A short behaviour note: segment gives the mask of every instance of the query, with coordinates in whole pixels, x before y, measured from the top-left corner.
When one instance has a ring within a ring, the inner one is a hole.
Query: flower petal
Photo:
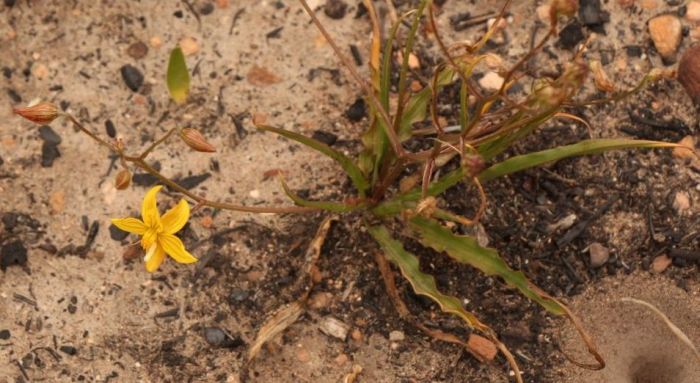
[[[149,250],[145,258],[145,266],[147,271],[152,273],[156,271],[163,262],[165,257],[165,253],[163,248],[157,244],[153,244],[153,250]]]
[[[146,232],[147,226],[141,220],[134,218],[124,218],[122,219],[111,219],[112,224],[118,228],[124,231],[135,234],[142,235]]]
[[[158,243],[165,251],[169,255],[176,261],[179,263],[183,263],[187,264],[197,262],[197,258],[193,256],[185,249],[184,245],[180,239],[173,235],[169,234],[159,234],[158,237]]]
[[[154,187],[149,190],[144,198],[141,212],[143,221],[147,227],[155,227],[160,220],[160,216],[157,207],[156,196],[163,186],[159,185]]]
[[[185,199],[181,199],[177,205],[171,209],[166,212],[161,218],[163,230],[166,234],[174,234],[180,230],[187,222],[189,218],[190,210],[189,205]]]

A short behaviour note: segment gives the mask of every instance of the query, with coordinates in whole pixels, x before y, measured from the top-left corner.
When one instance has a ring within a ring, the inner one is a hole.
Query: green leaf
[[[678,147],[678,144],[657,141],[622,139],[593,139],[581,141],[575,144],[558,147],[551,149],[530,153],[513,157],[491,166],[479,174],[479,179],[484,182],[512,173],[544,164],[548,162],[554,161],[569,157],[576,156],[594,154],[617,149],[644,148],[669,148]]]
[[[294,201],[294,203],[300,206],[322,209],[328,211],[340,213],[349,212],[363,207],[363,204],[352,205],[335,202],[325,201],[311,201],[303,199],[291,191],[283,178],[280,178],[282,186],[287,196]]]
[[[255,125],[259,129],[275,133],[298,142],[319,152],[335,160],[343,169],[347,173],[362,198],[370,186],[364,177],[361,170],[354,164],[352,160],[343,154],[331,148],[327,145],[319,141],[291,131],[270,126],[262,125]]]
[[[179,104],[185,102],[190,89],[190,78],[184,56],[180,47],[176,47],[171,52],[168,65],[167,74],[167,85],[172,99]]]
[[[410,220],[410,226],[418,235],[421,243],[440,252],[445,252],[456,261],[473,266],[487,275],[495,275],[504,279],[509,286],[516,288],[525,296],[541,305],[553,314],[560,315],[566,314],[566,309],[558,302],[530,283],[522,272],[512,270],[500,256],[495,249],[481,247],[474,238],[456,235],[436,221],[417,216]]]
[[[409,282],[417,294],[425,296],[436,302],[444,312],[450,313],[462,319],[471,327],[480,329],[485,327],[474,315],[468,312],[463,308],[459,299],[455,297],[441,293],[437,287],[434,277],[421,271],[418,258],[413,254],[405,250],[400,242],[392,238],[387,229],[383,226],[380,225],[376,226],[368,226],[368,231],[380,245],[388,260],[396,265],[400,269],[402,274]]]

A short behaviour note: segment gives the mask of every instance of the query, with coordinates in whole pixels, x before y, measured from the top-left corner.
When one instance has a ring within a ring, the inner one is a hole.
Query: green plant
[[[129,154],[121,142],[101,139],[70,115],[65,115],[77,128],[119,156],[123,169],[117,177],[117,188],[124,189],[130,180],[130,168],[136,167],[158,178],[163,184],[193,200],[195,205],[246,212],[297,213],[323,210],[347,215],[348,219],[360,219],[385,255],[377,259],[389,295],[403,317],[410,315],[397,294],[392,272],[386,265],[386,259],[395,265],[417,293],[429,297],[445,311],[460,318],[470,327],[482,333],[502,352],[514,371],[516,381],[522,381],[514,358],[489,327],[463,308],[459,299],[440,292],[433,277],[420,270],[418,257],[406,250],[396,233],[415,239],[425,247],[445,253],[455,261],[473,266],[486,274],[496,276],[553,314],[566,316],[575,324],[590,352],[597,359],[595,364],[575,363],[588,368],[603,368],[604,361],[574,315],[564,305],[529,282],[523,273],[511,269],[494,249],[481,247],[473,237],[459,235],[443,222],[451,222],[452,226],[477,224],[484,213],[488,198],[481,184],[505,175],[569,157],[627,148],[672,148],[680,145],[662,142],[621,139],[597,139],[511,157],[505,157],[506,151],[553,118],[579,119],[565,112],[566,108],[577,104],[574,99],[584,84],[588,69],[579,52],[556,79],[530,79],[520,70],[557,32],[558,18],[575,13],[576,0],[552,0],[550,28],[544,38],[514,65],[506,68],[497,56],[480,52],[497,30],[510,1],[506,1],[493,26],[475,44],[445,45],[435,24],[433,3],[429,0],[421,0],[417,8],[399,17],[393,24],[385,42],[380,39],[380,26],[371,1],[365,1],[373,26],[370,81],[365,81],[342,53],[304,0],[300,2],[364,93],[370,108],[368,128],[362,137],[364,148],[354,160],[318,141],[293,132],[257,123],[259,129],[286,137],[328,156],[338,163],[352,182],[356,195],[341,201],[309,201],[298,196],[280,179],[285,192],[297,206],[277,207],[251,207],[209,200],[190,192],[156,170],[147,161],[148,155],[175,132],[193,150],[212,153],[215,149],[198,130],[173,128],[139,154]],[[409,88],[409,61],[422,23],[426,23],[441,51],[444,62],[435,67],[431,77],[419,91]],[[178,47],[171,52],[167,75],[167,84],[173,101],[186,103],[190,81],[185,59]],[[447,189],[461,183],[476,190],[475,217],[467,218],[446,209],[440,197]],[[277,333],[298,317],[305,303],[307,293],[300,301],[279,312],[263,326],[266,334],[254,343],[256,351],[269,334]],[[458,125],[444,126],[438,115],[439,96],[446,86],[459,87],[459,112],[455,117]],[[474,81],[473,72],[485,64],[500,73],[503,80],[501,88],[489,94]],[[36,122],[47,123],[62,114],[54,106],[44,103],[33,107],[17,109],[17,113]],[[661,71],[652,71],[632,91],[615,93],[610,99],[588,102],[616,101],[664,75]],[[455,336],[426,328],[418,323],[419,327],[438,339],[465,345],[471,352],[468,343]],[[525,94],[515,99],[507,92],[517,83],[527,85]],[[402,180],[416,185],[403,191],[396,186]],[[421,150],[409,151],[404,144],[413,140]],[[397,51],[402,58],[397,70],[391,63]],[[317,238],[312,258],[317,259],[321,244]],[[328,230],[328,221],[324,222],[319,238]],[[394,69],[398,71],[398,83],[392,83]],[[431,128],[417,129],[413,125],[419,122]],[[410,26],[401,39],[404,21]],[[392,103],[392,90],[395,86],[396,103]]]

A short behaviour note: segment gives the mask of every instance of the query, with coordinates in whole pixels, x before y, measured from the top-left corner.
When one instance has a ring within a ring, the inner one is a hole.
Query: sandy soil
[[[0,330],[9,330],[9,338],[0,340],[0,382],[29,381],[72,382],[239,382],[246,349],[266,315],[297,297],[292,288],[303,252],[321,217],[254,215],[200,210],[182,236],[202,262],[193,268],[168,262],[154,275],[146,273],[140,261],[124,261],[125,245],[135,238],[110,239],[109,218],[136,215],[146,187],[137,185],[119,193],[114,187],[109,155],[63,122],[51,126],[61,136],[60,155],[49,168],[42,166],[42,140],[36,127],[11,115],[10,105],[24,104],[36,97],[57,102],[102,134],[109,118],[128,147],[137,150],[173,126],[198,127],[220,151],[214,156],[193,153],[175,139],[152,155],[166,174],[178,178],[209,173],[210,177],[194,190],[201,194],[243,204],[288,205],[276,181],[264,178],[264,172],[282,168],[291,187],[316,198],[341,199],[344,180],[333,163],[293,143],[255,131],[247,114],[263,117],[271,124],[309,135],[319,129],[339,136],[335,148],[354,154],[364,125],[351,123],[342,115],[359,95],[306,15],[294,1],[233,1],[225,8],[203,1],[184,2],[169,1],[19,2],[12,8],[0,5],[1,85],[0,106],[0,209],[3,245],[19,238],[28,250],[28,264],[0,272]],[[630,336],[624,321],[615,323],[617,308],[629,314],[629,321],[657,323],[639,309],[612,302],[622,296],[636,296],[656,302],[697,344],[698,294],[697,265],[676,263],[661,275],[648,276],[649,260],[656,256],[638,238],[647,238],[643,194],[660,201],[656,224],[666,228],[666,244],[695,234],[683,244],[697,246],[698,174],[671,160],[667,153],[616,154],[564,163],[562,176],[578,180],[581,194],[570,199],[593,210],[609,191],[604,182],[614,182],[614,191],[631,198],[602,216],[578,243],[600,241],[611,247],[617,260],[638,270],[631,278],[621,266],[587,273],[585,280],[570,289],[561,268],[552,268],[553,274],[531,276],[556,296],[572,296],[572,306],[594,330],[614,369],[598,374],[572,369],[555,347],[561,322],[508,294],[527,314],[516,309],[504,320],[495,319],[499,330],[527,328],[528,336],[520,338],[521,362],[527,382],[637,382],[618,370],[631,360],[616,357],[621,348],[609,334]],[[312,296],[312,310],[266,348],[249,370],[250,382],[338,382],[357,365],[363,367],[358,382],[508,382],[508,365],[500,358],[490,365],[481,364],[456,347],[437,343],[397,318],[386,297],[372,258],[372,245],[351,225],[339,224],[324,249],[323,280]],[[605,6],[611,15],[607,35],[594,41],[591,55],[614,53],[605,70],[622,85],[628,86],[661,61],[651,50],[644,22],[653,15],[678,10],[661,1],[654,7],[622,10],[615,0]],[[549,248],[556,236],[533,233],[534,217],[523,215],[524,229],[512,242],[498,234],[499,222],[508,220],[508,206],[534,206],[515,192],[527,179],[515,178],[507,184],[494,185],[494,195],[505,197],[488,209],[494,220],[485,225],[492,242],[516,267],[526,267],[521,254]],[[199,50],[186,58],[194,73],[190,102],[182,109],[169,102],[164,76],[169,49],[184,38],[194,40]],[[667,82],[631,100],[663,114],[683,119],[697,137],[697,116],[679,85]],[[591,121],[591,130],[570,124],[550,126],[546,137],[596,136],[620,136],[620,125],[628,124],[627,108],[608,106],[581,113]],[[365,16],[356,20],[354,2],[342,20],[320,17],[343,47],[357,44],[366,65],[370,26]],[[524,52],[537,16],[534,1],[515,4],[508,46],[496,49],[512,61]],[[456,268],[451,278],[468,275],[477,287],[450,285],[474,300],[470,308],[487,318],[500,318],[498,312],[478,300],[504,291],[499,282]],[[449,17],[464,11],[494,10],[499,6],[448,1],[438,21],[450,41],[469,38],[483,26],[456,33],[449,27]],[[347,341],[320,333],[319,324],[332,315],[351,328]],[[129,63],[145,74],[145,84],[135,93],[124,84],[119,69]],[[643,340],[667,340],[669,354],[681,351],[662,325]],[[541,67],[546,70],[572,54],[553,45]],[[68,246],[82,246],[94,221],[100,228],[90,250],[80,255]],[[681,214],[671,208],[676,191],[687,192],[691,206]],[[150,47],[143,58],[130,57],[129,47],[139,41]],[[690,380],[697,371],[686,359],[674,357]],[[439,317],[431,305],[412,297],[411,305]],[[570,247],[553,253],[580,259],[581,249]],[[642,57],[629,57],[625,47],[638,44],[645,52]],[[176,202],[178,195],[161,193],[161,208]],[[212,342],[212,327],[228,333],[223,342]],[[401,331],[405,340],[389,340],[391,331]],[[534,215],[546,212],[547,206],[533,208]]]

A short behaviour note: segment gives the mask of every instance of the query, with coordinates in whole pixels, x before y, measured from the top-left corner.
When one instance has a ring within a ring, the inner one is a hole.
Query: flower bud
[[[58,108],[52,103],[48,102],[38,102],[40,103],[26,107],[14,108],[14,113],[19,115],[32,122],[43,125],[51,123],[59,114]]]
[[[214,146],[207,142],[203,135],[197,130],[193,128],[185,128],[180,131],[179,136],[188,146],[197,151],[202,152],[209,152],[207,153],[217,152]]]
[[[127,188],[130,184],[132,178],[132,174],[131,173],[128,169],[121,169],[117,174],[115,178],[115,186],[117,190],[123,190]]]

